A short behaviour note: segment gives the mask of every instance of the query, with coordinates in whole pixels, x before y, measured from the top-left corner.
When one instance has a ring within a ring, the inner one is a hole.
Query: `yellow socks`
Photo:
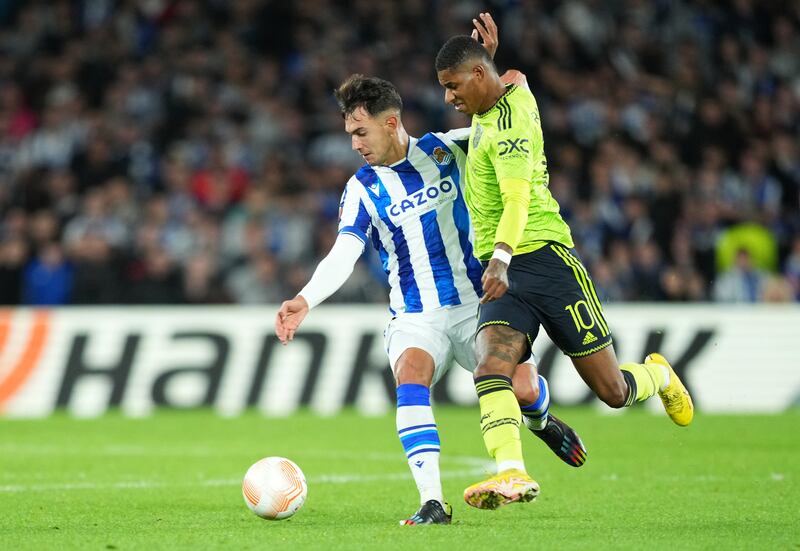
[[[510,469],[516,469],[525,472],[519,429],[521,418],[521,411],[512,389],[510,378],[500,375],[488,375],[476,379],[475,383],[480,405],[481,418],[480,423],[485,444],[488,452],[496,460],[498,472]]]
[[[643,401],[656,394],[659,390],[667,381],[667,376],[665,371],[660,365],[654,364],[647,364],[625,363],[620,366],[623,376],[628,384],[629,390],[629,394],[625,406],[629,406],[633,403]]]

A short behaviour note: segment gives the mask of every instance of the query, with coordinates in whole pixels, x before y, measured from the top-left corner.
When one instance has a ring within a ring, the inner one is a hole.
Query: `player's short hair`
[[[468,60],[478,58],[490,67],[495,68],[494,64],[486,49],[476,40],[467,35],[458,35],[451,38],[442,46],[437,55],[435,62],[435,68],[437,72],[450,69],[457,67]]]
[[[350,115],[359,107],[363,107],[369,115],[374,116],[390,108],[402,112],[402,100],[394,85],[388,81],[375,77],[369,77],[359,74],[354,74],[347,78],[334,92],[335,97],[341,109],[343,118]]]

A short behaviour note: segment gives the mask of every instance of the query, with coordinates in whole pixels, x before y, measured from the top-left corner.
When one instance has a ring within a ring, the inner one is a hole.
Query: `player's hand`
[[[285,345],[292,340],[296,331],[299,327],[309,311],[308,302],[301,296],[299,295],[292,299],[283,302],[279,310],[276,315],[275,324],[275,332],[281,343]]]
[[[497,27],[491,15],[487,12],[485,13],[480,13],[478,19],[473,19],[472,21],[475,28],[471,33],[472,38],[480,42],[487,51],[493,60],[499,44]]]
[[[530,89],[528,84],[527,79],[525,74],[515,69],[510,69],[505,72],[500,78],[504,84],[514,84],[518,86]]]
[[[509,285],[507,271],[507,265],[497,258],[492,258],[484,272],[482,278],[482,283],[484,294],[479,303],[483,304],[499,298],[505,294]]]

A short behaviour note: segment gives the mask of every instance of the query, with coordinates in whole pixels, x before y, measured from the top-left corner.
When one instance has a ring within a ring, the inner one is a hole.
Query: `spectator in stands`
[[[226,290],[237,303],[248,304],[279,303],[286,294],[283,288],[279,274],[279,266],[276,258],[267,252],[259,251],[250,257],[246,264],[232,270],[226,280]]]
[[[122,280],[118,259],[109,242],[100,235],[95,233],[87,233],[76,240],[71,244],[70,255],[74,269],[73,285],[71,298],[73,304],[119,304],[124,302],[123,296],[127,290]]]
[[[28,254],[26,242],[20,237],[12,237],[0,242],[0,304],[5,305],[13,305],[20,304],[22,300],[23,279],[25,264]]]
[[[748,249],[742,248],[737,251],[734,266],[727,271],[720,274],[714,285],[714,300],[722,302],[757,302],[761,296],[768,277],[767,273],[755,267]]]
[[[184,302],[183,288],[180,270],[163,247],[154,246],[145,250],[144,255],[130,266],[128,275],[131,287],[124,291],[125,302],[136,304],[179,304]]]
[[[61,246],[58,242],[50,242],[42,246],[38,254],[29,262],[24,271],[22,286],[22,298],[25,304],[40,306],[54,306],[68,304],[71,297],[73,273],[72,267],[66,259]]]
[[[189,257],[185,264],[183,275],[183,295],[188,304],[215,304],[231,302],[230,296],[226,291],[218,275],[217,262],[216,256],[208,252],[199,252]]]

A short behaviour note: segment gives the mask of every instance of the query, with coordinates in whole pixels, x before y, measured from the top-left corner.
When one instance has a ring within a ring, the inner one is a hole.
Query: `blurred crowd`
[[[423,1],[151,0],[0,0],[0,304],[276,303],[297,293],[335,240],[339,197],[347,179],[362,162],[352,150],[331,91],[348,75],[357,72],[391,79],[405,100],[404,122],[411,135],[469,125],[469,121],[445,105],[432,64],[439,46],[453,34],[468,34],[475,14],[489,9],[500,26],[499,69],[517,68],[525,72],[540,107],[553,190],[602,298],[608,301],[798,301],[800,291],[800,3],[794,1],[634,0]],[[376,256],[367,253],[333,301],[385,302],[387,284]]]

